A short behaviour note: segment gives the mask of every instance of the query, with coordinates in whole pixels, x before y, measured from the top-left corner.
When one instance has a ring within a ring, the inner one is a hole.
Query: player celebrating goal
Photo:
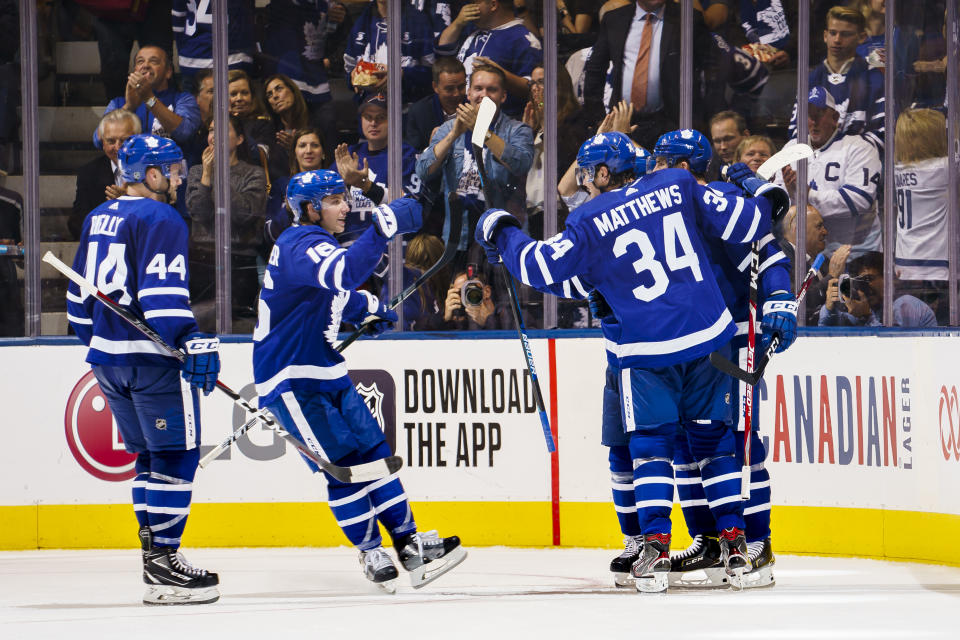
[[[717,477],[737,473],[732,432],[713,428],[712,420],[726,420],[729,414],[729,379],[709,365],[707,354],[726,345],[736,330],[711,271],[702,236],[707,235],[737,243],[753,242],[769,233],[771,204],[767,199],[729,198],[698,185],[689,172],[672,169],[649,175],[625,188],[604,193],[578,208],[568,219],[566,231],[545,242],[534,241],[521,231],[517,219],[498,208],[486,211],[478,222],[476,234],[492,261],[503,259],[506,267],[528,285],[540,287],[577,276],[595,286],[609,305],[621,328],[615,340],[608,342],[608,350],[619,366],[621,409],[625,428],[629,433],[637,511],[644,542],[633,572],[641,591],[662,591],[667,588],[673,488],[672,458],[675,433],[680,421],[696,421],[689,435],[693,449],[714,451],[718,457],[714,471]],[[726,568],[733,574],[748,568],[743,519],[736,483],[720,482],[710,487],[714,515],[725,534],[721,541]]]
[[[334,171],[310,171],[294,175],[287,187],[286,200],[295,224],[280,235],[270,255],[259,300],[258,324],[254,332],[254,374],[261,407],[269,408],[286,430],[304,442],[316,455],[344,466],[380,460],[392,455],[382,430],[351,382],[344,359],[333,347],[341,321],[370,325],[373,333],[384,332],[398,319],[396,313],[370,293],[352,291],[371,275],[392,236],[417,231],[421,224],[421,205],[404,197],[373,209],[373,222],[348,249],[341,248],[333,235],[343,232],[348,210],[343,179]],[[366,578],[392,593],[399,573],[382,546],[378,520],[390,532],[399,560],[410,575],[414,589],[429,583],[461,562],[466,554],[456,536],[440,538],[435,531],[418,533],[403,487],[395,474],[374,482],[342,483],[326,473],[330,508],[348,539],[360,550],[360,559]],[[311,461],[307,463],[314,472],[320,471]]]
[[[187,225],[172,205],[185,171],[182,152],[172,140],[150,135],[135,135],[127,139],[117,154],[123,179],[127,184],[127,195],[101,204],[86,217],[73,269],[95,283],[102,292],[147,322],[169,344],[175,344],[186,352],[183,365],[71,281],[67,295],[68,318],[78,337],[89,347],[87,358],[112,411],[127,451],[136,453],[133,499],[143,553],[143,579],[149,586],[142,601],[150,605],[212,603],[219,598],[217,574],[193,567],[178,551],[190,508],[193,481],[199,458],[200,420],[198,389],[209,395],[216,383],[219,370],[218,338],[200,333],[189,304]]]

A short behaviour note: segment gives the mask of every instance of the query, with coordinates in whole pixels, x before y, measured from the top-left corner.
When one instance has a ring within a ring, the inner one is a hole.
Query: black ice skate
[[[216,602],[220,596],[217,586],[219,584],[218,575],[192,566],[177,549],[166,547],[154,547],[144,552],[144,581],[149,585],[143,599],[144,604],[153,605],[204,604]]]
[[[410,574],[411,586],[416,589],[423,587],[461,563],[467,555],[465,550],[461,547],[459,538],[455,536],[440,538],[435,530],[427,532],[417,532],[403,536],[394,541],[398,557],[403,566]]]
[[[396,593],[396,584],[399,574],[391,558],[381,546],[368,551],[360,551],[360,563],[364,570],[365,577],[387,593]]]
[[[643,539],[642,535],[624,537],[624,551],[610,562],[610,571],[614,573],[614,581],[616,587],[635,587],[635,581],[630,572],[633,564],[639,557],[640,549],[643,543]]]
[[[747,551],[747,547],[743,529],[731,527],[720,532],[719,538],[723,563],[731,584],[735,589],[744,589],[743,579],[744,575],[751,567]]]
[[[649,534],[643,536],[643,543],[638,560],[632,566],[631,573],[636,580],[636,587],[638,591],[649,593],[666,592],[668,585],[668,577],[671,566],[669,551],[671,534]]]
[[[775,583],[773,572],[775,561],[770,538],[769,537],[761,541],[752,542],[747,544],[748,554],[751,568],[744,572],[743,578],[744,588],[772,587]]]
[[[669,585],[688,588],[725,588],[730,585],[722,562],[720,544],[717,535],[696,535],[688,548],[675,554],[671,554],[671,568],[669,578]]]

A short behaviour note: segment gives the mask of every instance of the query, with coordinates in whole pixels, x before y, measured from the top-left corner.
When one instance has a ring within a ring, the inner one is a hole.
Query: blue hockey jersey
[[[258,323],[253,334],[253,362],[255,382],[261,406],[266,406],[287,391],[328,391],[346,388],[351,384],[344,359],[334,348],[341,320],[357,324],[370,312],[376,312],[378,300],[370,293],[353,291],[373,273],[387,245],[387,240],[371,227],[347,249],[341,248],[330,233],[316,225],[295,225],[284,231],[273,246],[265,273],[258,306]]]
[[[608,353],[622,367],[658,368],[704,356],[727,342],[735,333],[733,318],[711,273],[704,235],[735,243],[748,243],[770,233],[769,204],[762,198],[755,200],[726,196],[700,186],[687,171],[670,169],[652,173],[624,188],[605,193],[578,208],[568,218],[566,231],[544,242],[534,241],[517,228],[505,227],[497,239],[506,267],[524,283],[538,289],[577,276],[600,291],[619,320],[606,335]]]
[[[85,219],[73,269],[97,285],[98,289],[145,321],[170,345],[176,345],[179,338],[198,329],[189,304],[188,227],[180,215],[172,206],[145,198],[124,196],[99,205]],[[92,364],[116,366],[154,366],[180,368],[180,362],[72,282],[67,289],[67,317],[76,334],[89,349],[86,361]]]
[[[373,203],[358,187],[349,187],[349,199],[350,207],[344,232],[338,235],[341,240],[355,237],[369,227],[372,222],[372,210],[381,203]],[[386,190],[388,177],[388,157],[387,148],[377,151],[370,152],[366,139],[349,147],[349,152],[357,154],[361,167],[366,159],[369,169],[369,179]],[[417,152],[414,148],[404,143],[402,147],[402,187],[405,194],[411,196],[419,196],[422,182],[415,172]],[[334,162],[329,169],[334,171],[338,170]],[[388,198],[401,197],[399,195]]]
[[[179,65],[182,73],[191,75],[202,69],[213,69],[212,19],[212,0],[173,0],[171,5],[172,27],[176,40]],[[253,64],[254,37],[254,0],[228,0],[228,68],[240,68],[251,69]]]

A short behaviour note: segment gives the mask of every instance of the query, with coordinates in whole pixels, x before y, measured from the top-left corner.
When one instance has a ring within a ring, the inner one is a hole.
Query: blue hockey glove
[[[179,341],[178,345],[187,356],[181,366],[182,377],[190,384],[202,391],[205,395],[209,395],[215,387],[220,369],[220,361],[218,351],[220,343],[218,337],[208,334],[196,332],[187,335]]]
[[[725,176],[727,181],[743,188],[743,181],[752,178],[757,178],[757,175],[745,163],[740,162],[729,165],[725,169]]]
[[[399,198],[386,205],[380,205],[374,209],[373,216],[376,227],[382,236],[389,239],[398,233],[402,235],[419,230],[422,224],[422,206],[416,201],[410,198]]]
[[[796,315],[797,303],[792,293],[782,292],[771,295],[763,305],[761,325],[761,352],[765,352],[774,335],[779,336],[779,344],[774,352],[781,353],[790,347],[796,338],[796,330],[797,322]]]
[[[382,302],[374,295],[366,292],[360,292],[367,297],[368,303],[368,313],[363,320],[363,324],[369,326],[366,333],[371,336],[378,336],[394,327],[394,323],[398,321],[398,314],[388,307],[386,303]]]
[[[726,168],[725,174],[728,181],[736,185],[749,195],[753,197],[763,197],[768,200],[771,206],[771,216],[774,223],[778,222],[787,212],[790,205],[788,192],[781,187],[768,182],[759,177],[744,163],[735,163]]]
[[[588,297],[590,311],[594,318],[603,319],[613,316],[613,311],[601,293],[598,290],[594,289],[589,292]]]
[[[505,226],[521,227],[520,222],[512,215],[501,209],[489,209],[480,216],[475,231],[475,239],[484,249],[491,264],[496,264],[502,261],[496,243],[496,237],[499,230]]]

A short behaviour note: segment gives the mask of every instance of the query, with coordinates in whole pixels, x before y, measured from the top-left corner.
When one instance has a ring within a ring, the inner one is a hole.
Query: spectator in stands
[[[290,176],[307,171],[320,169],[327,164],[323,148],[323,133],[316,127],[298,130],[293,136],[293,149],[288,174],[272,183],[266,211],[266,219],[264,229],[264,242],[261,252],[261,258],[268,258],[270,250],[282,231],[291,225],[292,220],[286,205],[286,191]]]
[[[231,116],[225,126],[229,139],[231,257],[232,261],[232,298],[234,317],[252,320],[256,315],[256,300],[258,293],[257,265],[256,261],[264,220],[267,194],[265,174],[261,168],[249,162],[248,147],[244,144],[241,121]],[[186,204],[193,221],[193,232],[197,240],[213,239],[214,211],[213,185],[215,170],[214,123],[210,123],[207,148],[203,151],[202,163],[191,168],[188,175]]]
[[[948,284],[948,248],[947,217],[949,166],[945,116],[941,113],[928,109],[907,109],[898,117],[895,134],[895,178],[897,206],[896,250],[894,263],[898,292],[910,293],[926,302],[935,312],[940,325],[949,325]]]
[[[201,122],[208,122],[212,116],[213,101],[214,95],[213,73],[212,69],[202,69],[195,74],[194,79],[194,97],[197,103],[199,110]]]
[[[417,289],[416,293],[408,297],[403,303],[404,324],[407,330],[426,331],[444,329],[444,315],[440,306],[446,295],[446,285],[449,281],[449,269],[442,268]],[[408,287],[440,258],[444,249],[444,242],[434,235],[419,233],[406,242],[403,288]],[[381,301],[390,299],[388,287],[385,282],[380,293]]]
[[[335,163],[328,168],[338,171],[348,188],[348,201],[350,208],[344,230],[340,235],[342,245],[344,239],[353,239],[372,224],[372,212],[379,204],[388,202],[401,195],[391,195],[388,188],[388,130],[389,122],[386,95],[381,93],[369,94],[359,108],[362,136],[361,141],[354,145],[340,144],[335,151]],[[418,196],[421,189],[421,180],[415,173],[417,150],[406,144],[402,144],[402,188],[405,195]]]
[[[265,22],[262,41],[264,70],[268,75],[282,74],[291,80],[300,90],[307,107],[310,125],[326,132],[324,153],[331,158],[337,141],[337,126],[332,93],[328,77],[332,71],[340,68],[341,59],[335,54],[345,43],[350,31],[346,9],[342,3],[319,0],[304,2],[297,0],[272,0],[264,10]],[[309,125],[305,122],[296,129]]]
[[[508,97],[502,106],[504,113],[514,118],[519,118],[528,96],[532,70],[543,63],[542,47],[538,38],[514,16],[513,0],[480,0],[475,3],[464,5],[457,16],[438,38],[436,48],[437,55],[454,55],[463,62],[468,76],[472,75],[474,67],[480,64],[499,68],[504,75]]]
[[[129,74],[124,95],[115,98],[107,105],[106,112],[122,108],[136,114],[140,119],[142,132],[171,138],[180,145],[188,145],[192,136],[200,125],[200,114],[198,105],[192,94],[179,91],[171,82],[173,68],[167,52],[157,46],[145,46],[140,49],[135,58],[134,71]],[[98,134],[94,131],[94,145],[99,148],[101,144]]]
[[[882,70],[886,67],[885,54],[885,0],[854,0],[851,6],[864,16],[866,40],[857,47],[857,54],[865,59],[870,67]],[[898,25],[894,25],[894,45],[896,73],[895,82],[898,111],[902,105],[909,105],[913,98],[913,88],[916,75],[913,68],[919,52],[919,40],[909,29],[904,30]]]
[[[294,132],[309,127],[308,110],[302,94],[296,84],[289,78],[282,74],[276,74],[267,78],[264,83],[265,95],[269,110],[273,117],[276,143],[273,148],[275,153],[271,153],[271,167],[279,167],[289,164],[290,153],[292,149]]]
[[[193,90],[195,76],[201,69],[213,69],[213,15],[210,3],[194,0],[172,0],[172,29],[176,40],[178,61],[184,89]],[[228,13],[228,69],[252,71],[254,64],[253,54],[255,47],[254,0],[227,0],[225,9]]]
[[[456,330],[509,329],[515,327],[507,303],[495,303],[492,289],[488,282],[488,276],[477,270],[475,265],[468,265],[467,270],[457,273],[451,281],[445,297],[443,319],[445,324],[443,328],[447,330]]]
[[[816,86],[810,90],[808,98],[808,143],[816,152],[808,161],[808,202],[817,208],[823,218],[830,236],[825,252],[829,257],[840,245],[851,244],[851,257],[857,257],[868,251],[881,249],[881,226],[877,214],[877,190],[881,177],[881,161],[877,148],[861,135],[843,133],[839,128],[840,114],[832,96],[824,87]],[[797,191],[796,162],[782,170],[775,181],[785,185],[794,203]],[[797,144],[795,139],[789,141],[784,148]]]
[[[734,157],[734,162],[742,162],[746,164],[756,173],[760,166],[776,152],[776,148],[773,142],[769,137],[760,135],[755,136],[751,135],[743,138],[737,148]]]
[[[472,73],[468,90],[468,103],[458,107],[457,117],[446,122],[434,133],[429,146],[417,159],[417,174],[425,182],[442,173],[444,193],[456,193],[465,215],[478,215],[485,209],[491,207],[503,208],[522,216],[523,206],[522,190],[518,195],[518,190],[531,166],[533,155],[533,133],[530,127],[511,118],[499,110],[492,123],[484,145],[486,149],[482,159],[489,181],[494,202],[485,202],[475,158],[466,134],[471,134],[476,121],[478,106],[484,97],[488,97],[499,106],[503,105],[506,95],[504,74],[499,68],[477,65]],[[465,248],[469,230],[474,226],[465,222],[461,238],[461,248]]]
[[[806,295],[806,326],[814,326],[818,324],[819,312],[825,300],[828,278],[838,278],[840,273],[844,273],[846,266],[846,258],[849,253],[849,244],[845,249],[835,251],[830,261],[823,264],[820,271],[821,277],[811,284]],[[815,257],[824,250],[828,234],[821,215],[813,206],[808,204],[805,221],[806,237],[805,267],[809,269]],[[793,268],[796,258],[797,234],[797,224],[798,218],[796,206],[791,206],[783,221],[784,237],[780,243],[783,251],[791,263],[791,283],[793,292],[797,290]]]
[[[682,73],[680,67],[680,6],[665,0],[638,0],[606,12],[601,20],[598,39],[585,66],[584,104],[591,121],[599,123],[606,111],[603,98],[608,66],[612,63],[612,91],[607,107],[611,109],[622,98],[634,107],[633,119],[638,126],[632,138],[646,148],[652,149],[660,135],[679,127],[680,99],[679,90]],[[701,72],[712,64],[715,58],[715,45],[699,11],[694,13],[694,96],[703,95]],[[699,129],[703,119],[700,101],[694,100],[693,127]]]
[[[22,258],[14,257],[9,249],[16,247],[22,249],[22,233],[21,229],[23,206],[20,194],[5,188],[6,172],[0,169],[0,246],[4,247],[4,253],[0,255],[0,300],[4,300],[0,307],[0,336],[9,337],[23,337],[25,332],[25,322],[23,297],[18,280],[14,260],[22,260]]]
[[[791,16],[785,9],[782,0],[741,0],[739,7],[741,23],[748,45],[744,48],[774,69],[781,69],[789,66],[796,50],[796,35],[790,29]],[[787,2],[793,10],[793,3]]]
[[[722,165],[728,165],[733,163],[737,149],[744,138],[750,135],[746,122],[742,115],[733,111],[726,110],[718,113],[710,119],[709,126],[711,140],[718,159]]]
[[[344,54],[344,69],[349,75],[351,87],[363,97],[366,93],[387,91],[387,29],[386,24],[387,0],[371,0],[354,23]],[[401,12],[401,24],[404,35],[401,42],[402,100],[405,105],[415,101],[429,94],[431,68],[434,62],[433,39],[433,27],[429,17],[412,7],[409,2],[404,2]],[[376,70],[365,70],[366,65],[376,65]]]
[[[264,167],[271,181],[286,175],[288,167],[279,165],[280,160],[286,159],[287,154],[279,148],[272,120],[261,100],[253,82],[244,70],[234,69],[228,72],[229,114],[239,119],[242,124],[242,135],[249,150],[252,161]],[[271,164],[271,158],[279,158]]]
[[[883,269],[883,256],[880,252],[871,251],[851,260],[848,266],[849,278],[842,283],[839,279],[829,279],[825,303],[820,312],[819,326],[880,326],[883,309],[884,282]],[[893,326],[904,327],[937,327],[937,319],[930,307],[912,295],[901,295],[893,301]]]
[[[466,101],[466,73],[463,65],[456,57],[438,57],[432,68],[433,81],[432,82],[433,94],[423,98],[411,105],[407,113],[404,141],[414,148],[420,150],[426,148],[434,130],[447,120],[456,117],[457,107]]]
[[[83,223],[88,213],[106,200],[114,199],[124,194],[124,189],[116,184],[120,173],[117,156],[120,146],[130,136],[141,132],[140,119],[130,111],[119,109],[107,113],[101,120],[98,127],[98,134],[102,142],[103,154],[80,168],[77,173],[76,191],[71,213],[67,222],[68,229],[75,240],[80,240]]]
[[[598,13],[600,2],[596,0],[557,0],[553,7],[557,10],[558,31],[558,55],[562,64],[573,52],[592,45],[596,38],[596,26],[599,22]],[[529,0],[514,0],[515,14],[522,19],[524,26],[542,40],[543,36],[543,18],[544,2]]]
[[[857,54],[857,47],[867,39],[863,14],[849,7],[835,6],[828,11],[823,39],[827,46],[826,60],[810,71],[809,87],[824,87],[831,95],[839,113],[838,126],[841,135],[863,135],[880,148],[883,144],[885,105],[883,75],[879,69],[871,69],[865,59]],[[789,136],[796,137],[796,105],[789,129]]]

